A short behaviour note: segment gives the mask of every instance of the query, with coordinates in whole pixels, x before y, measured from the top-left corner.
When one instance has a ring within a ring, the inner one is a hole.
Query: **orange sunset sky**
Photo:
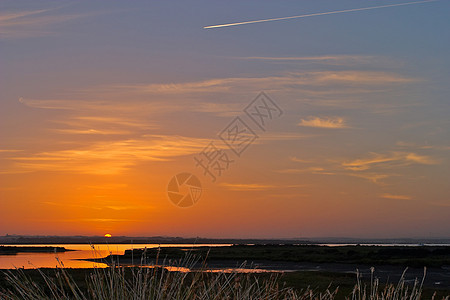
[[[122,1],[8,1],[0,3],[0,234],[75,235],[183,236],[254,238],[347,237],[382,238],[405,237],[450,237],[450,98],[450,30],[450,2],[442,1],[218,28],[203,29],[209,25],[345,10],[372,6],[405,3],[401,1],[325,1],[134,1],[130,3]],[[197,176],[202,185],[202,196],[192,207],[180,208],[168,199],[167,186],[172,176],[186,171]],[[211,141],[234,160],[214,183],[196,164],[194,159]],[[259,136],[237,157],[218,136],[237,116]],[[263,90],[281,110],[260,129],[245,113],[244,109]]]

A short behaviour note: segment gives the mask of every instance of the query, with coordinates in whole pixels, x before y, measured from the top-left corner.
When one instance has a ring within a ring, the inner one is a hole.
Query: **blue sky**
[[[0,134],[1,188],[0,233],[96,234],[105,231],[122,234],[239,237],[357,236],[364,237],[449,237],[449,144],[450,20],[450,2],[445,0],[369,10],[213,29],[202,28],[211,25],[405,3],[401,1],[317,1],[111,1],[3,1],[0,5]],[[283,117],[273,121],[261,137],[218,182],[211,183],[194,164],[192,157],[203,149],[261,91],[265,91],[284,111]],[[197,175],[205,186],[201,201],[191,208],[181,210],[168,200],[165,189],[172,175],[186,170]],[[18,211],[30,221],[17,219]],[[145,215],[155,215],[151,221]]]

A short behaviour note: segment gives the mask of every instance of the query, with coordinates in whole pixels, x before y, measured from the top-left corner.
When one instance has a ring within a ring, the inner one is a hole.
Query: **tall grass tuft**
[[[426,272],[426,268],[424,268],[424,275],[420,283],[416,278],[412,286],[406,284],[405,280],[406,268],[398,282],[397,285],[393,284],[388,284],[382,289],[380,289],[380,284],[378,278],[374,278],[374,269],[372,266],[371,271],[371,277],[369,289],[366,284],[362,284],[360,277],[359,272],[357,272],[357,282],[352,292],[351,299],[354,300],[381,300],[385,299],[400,300],[419,300],[421,299],[423,284],[425,277]],[[443,299],[448,299],[448,296]]]

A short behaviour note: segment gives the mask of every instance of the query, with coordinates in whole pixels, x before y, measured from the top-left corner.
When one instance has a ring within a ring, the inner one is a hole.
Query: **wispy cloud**
[[[334,71],[287,72],[282,74],[259,77],[239,77],[219,78],[188,82],[137,84],[124,84],[93,86],[71,93],[71,97],[76,94],[80,99],[43,99],[19,98],[20,102],[29,107],[56,110],[69,114],[70,118],[65,117],[63,121],[73,123],[75,118],[84,124],[97,122],[112,123],[107,118],[114,118],[120,122],[128,122],[127,127],[134,120],[141,118],[147,120],[148,115],[158,115],[169,113],[187,111],[212,114],[224,117],[229,117],[241,112],[246,99],[257,91],[265,90],[271,93],[286,94],[301,93],[306,96],[301,99],[307,104],[309,98],[314,99],[309,104],[316,105],[343,106],[357,107],[357,103],[361,102],[360,98],[350,99],[349,94],[359,95],[363,93],[368,93],[378,89],[384,89],[399,85],[415,83],[421,80],[392,72],[349,70]],[[123,128],[110,129],[85,126],[69,126],[69,128],[60,128],[64,133],[87,134],[122,134]],[[318,126],[325,128],[345,128],[347,124],[331,117],[328,121],[320,118],[316,120],[304,120],[303,125]],[[242,99],[230,101],[229,94],[242,96]],[[213,92],[216,100],[209,99]],[[128,99],[125,103],[124,98]]]
[[[92,134],[105,135],[122,135],[130,133],[129,131],[119,130],[109,130],[89,129],[55,129],[56,132],[64,133],[69,134],[87,134],[94,135]]]
[[[450,150],[450,146],[440,145],[429,145],[431,144],[422,145],[410,142],[398,141],[396,144],[397,147],[403,149],[401,150],[408,149],[428,149],[433,150],[446,151]]]
[[[411,196],[403,195],[399,195],[386,193],[381,195],[382,198],[390,199],[401,200],[411,200],[412,198]]]
[[[270,184],[250,183],[221,183],[220,186],[222,186],[230,190],[235,191],[262,191],[276,189],[283,189],[281,190],[292,189],[303,188],[307,186],[308,185],[290,185],[280,184],[274,185]]]
[[[0,153],[14,153],[23,151],[24,150],[10,149],[0,149]]]
[[[45,9],[29,11],[9,12],[6,11],[0,12],[0,38],[24,38],[49,35],[55,34],[53,30],[49,29],[50,25],[56,24],[84,17],[96,15],[95,13],[69,14],[56,13],[57,8],[53,8],[49,9]]]
[[[276,172],[282,174],[291,174],[289,175],[302,174],[330,175],[341,176],[350,176],[364,179],[378,185],[386,185],[385,180],[389,178],[405,176],[401,168],[414,165],[436,165],[441,163],[440,160],[428,155],[424,155],[413,152],[407,152],[393,151],[385,153],[371,153],[365,158],[349,160],[343,160],[342,158],[314,159],[299,159],[296,157],[289,157],[289,160],[296,164],[292,167],[278,170]],[[308,164],[304,167],[298,168],[299,163]]]
[[[339,61],[360,60],[367,60],[373,58],[373,56],[348,55],[326,55],[324,56],[311,56],[289,57],[260,57],[256,56],[250,57],[236,57],[237,59],[254,60],[279,61],[320,61],[318,62],[327,61]]]
[[[123,103],[115,101],[101,101],[73,100],[57,99],[53,100],[41,99],[28,99],[20,98],[19,101],[26,106],[36,108],[54,110],[58,111],[59,115],[53,119],[47,120],[58,125],[52,126],[51,131],[63,134],[92,135],[126,135],[149,131],[159,127],[156,123],[149,120],[153,107],[148,103],[137,102]]]
[[[373,172],[357,173],[350,173],[346,172],[348,173],[343,173],[346,175],[361,178],[365,179],[375,184],[382,184],[382,182],[381,180],[389,178],[393,176],[392,174],[377,173]]]
[[[228,183],[221,183],[220,185],[230,190],[235,191],[261,191],[275,188],[276,187],[272,185],[258,184],[246,184]]]
[[[416,78],[412,78],[391,72],[373,71],[345,70],[341,71],[321,71],[299,72],[290,72],[282,74],[262,77],[241,77],[219,78],[193,82],[179,83],[167,83],[163,84],[159,83],[132,85],[117,85],[101,87],[92,91],[94,92],[103,90],[112,94],[123,93],[130,93],[138,95],[174,95],[181,94],[185,96],[194,93],[203,93],[246,92],[246,93],[263,90],[273,91],[294,90],[303,89],[307,90],[312,87],[321,87],[339,84],[340,89],[350,86],[354,88],[358,86],[369,86],[373,87],[381,85],[386,86],[392,86],[398,84],[412,83],[420,81]]]
[[[49,201],[44,201],[40,203],[51,206],[72,207],[83,208],[87,209],[100,210],[100,208],[92,205],[86,205],[70,203],[59,202]]]
[[[92,135],[129,135],[139,133],[145,133],[160,127],[159,123],[155,122],[149,121],[149,115],[158,115],[165,113],[190,110],[194,112],[202,112],[229,117],[233,117],[241,114],[244,106],[243,103],[211,103],[201,102],[195,105],[182,103],[178,104],[173,104],[173,112],[169,106],[159,106],[159,103],[153,103],[137,101],[131,101],[125,104],[123,103],[99,101],[55,100],[48,100],[28,99],[20,98],[20,102],[30,107],[63,111],[67,114],[50,121],[60,125],[60,127],[51,129],[51,131],[64,134]],[[315,135],[309,134],[303,134],[292,132],[271,132],[263,135],[254,142],[257,144],[266,143],[274,141],[289,140],[299,140],[313,137]]]
[[[303,163],[310,163],[313,161],[309,160],[301,159],[294,156],[295,157],[289,157],[289,160],[294,162]]]
[[[128,187],[130,185],[123,183],[103,183],[100,185],[86,185],[82,187],[88,189],[101,190],[120,189],[123,189]]]
[[[313,173],[314,174],[324,174],[326,175],[333,174],[335,173],[325,172],[325,169],[321,167],[307,167],[309,168],[305,168],[299,169],[300,168],[292,169],[284,169],[276,171],[279,173],[288,174]]]
[[[287,141],[292,140],[296,140],[307,139],[315,136],[316,135],[309,134],[305,134],[286,132],[270,132],[272,133],[267,133],[263,135],[257,140],[256,141],[257,143],[262,142],[279,141],[283,141],[283,140]]]
[[[278,170],[275,172],[282,174],[287,174],[291,175],[302,174],[326,175],[339,176],[348,176],[360,178],[367,180],[375,184],[383,185],[382,184],[381,180],[394,176],[393,174],[389,174],[380,172],[358,172],[343,170],[338,166],[334,165],[326,165],[325,167],[319,166],[314,166],[303,168],[290,168]]]
[[[330,163],[328,164],[323,163],[322,166],[314,166],[302,168],[291,168],[281,169],[274,172],[281,174],[293,175],[308,174],[319,175],[342,176],[347,176],[361,178],[369,181],[375,184],[380,185],[384,185],[383,180],[397,175],[386,172],[379,171],[375,172],[358,172],[351,170],[343,170],[341,166]]]
[[[71,134],[88,134],[92,135],[96,134],[103,135],[125,135],[135,133],[141,131],[146,131],[158,128],[159,126],[143,117],[138,114],[130,115],[128,116],[123,114],[120,116],[103,117],[97,116],[79,116],[75,115],[52,121],[63,126],[63,128],[57,128],[52,130],[60,133]]]
[[[242,112],[243,107],[243,103],[225,103],[205,102],[201,102],[196,105],[192,106],[192,110],[194,111],[214,114],[219,116],[226,117],[232,117],[237,115]]]
[[[430,165],[437,164],[438,161],[429,156],[416,154],[411,152],[392,152],[387,154],[371,153],[369,157],[361,159],[357,159],[352,161],[341,163],[347,169],[355,171],[361,171],[370,169],[382,165],[383,167],[396,166],[403,166],[413,164],[421,164]]]
[[[146,204],[140,203],[138,205],[134,205],[112,204],[108,204],[97,201],[93,202],[88,202],[84,204],[69,202],[71,203],[63,202],[48,201],[44,201],[40,203],[51,206],[71,207],[82,208],[88,210],[93,210],[97,211],[106,210],[120,211],[131,210],[154,209],[157,207]]]
[[[138,139],[129,139],[123,140],[98,142],[86,147],[72,149],[41,152],[29,155],[16,156],[9,159],[15,162],[12,171],[47,171],[70,172],[85,173],[103,175],[109,175],[118,174],[127,170],[139,163],[145,161],[167,161],[177,157],[200,152],[210,141],[209,139],[195,138],[180,136],[158,135],[148,135]]]
[[[311,116],[307,119],[302,119],[300,123],[298,123],[299,126],[312,127],[320,128],[335,129],[347,128],[348,127],[342,117],[329,117],[323,118]]]
[[[104,208],[113,210],[117,211],[132,210],[152,209],[156,208],[153,206],[147,206],[140,204],[138,205],[140,206],[135,205],[135,206],[130,205],[128,206],[124,205],[120,205],[106,206]]]
[[[133,222],[142,222],[143,220],[134,219],[118,218],[81,218],[77,219],[68,219],[56,220],[59,222],[71,222],[78,223],[82,222],[97,223],[101,222],[102,223],[115,223],[128,222],[126,223]]]
[[[399,64],[398,61],[395,61],[386,57],[377,56],[359,55],[324,55],[320,56],[293,56],[289,57],[285,56],[272,57],[264,56],[235,57],[230,57],[233,59],[262,61],[278,63],[312,63],[317,64],[334,66],[338,65],[341,66],[346,65],[350,66],[361,65],[377,65],[375,66],[386,65]]]
[[[121,103],[117,101],[110,101],[90,99],[88,100],[59,99],[32,99],[20,97],[19,102],[27,106],[35,108],[48,109],[55,110],[78,111],[87,112],[91,111],[112,112],[125,112],[136,111],[139,106],[142,110],[142,107],[145,103],[141,101],[136,101],[129,103]],[[145,105],[150,107],[150,104]]]

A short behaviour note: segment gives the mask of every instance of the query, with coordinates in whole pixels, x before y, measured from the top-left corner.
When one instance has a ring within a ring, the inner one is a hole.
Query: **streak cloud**
[[[294,16],[275,18],[257,20],[240,22],[223,24],[216,25],[212,25],[203,27],[205,29],[211,29],[218,28],[235,26],[244,25],[267,22],[278,21],[291,19],[302,18],[317,16],[335,14],[352,12],[368,10],[385,8],[401,6],[433,2],[440,1],[438,0],[425,0],[423,1],[419,1],[403,3],[387,5],[361,8],[334,11],[318,13],[300,15]]]

